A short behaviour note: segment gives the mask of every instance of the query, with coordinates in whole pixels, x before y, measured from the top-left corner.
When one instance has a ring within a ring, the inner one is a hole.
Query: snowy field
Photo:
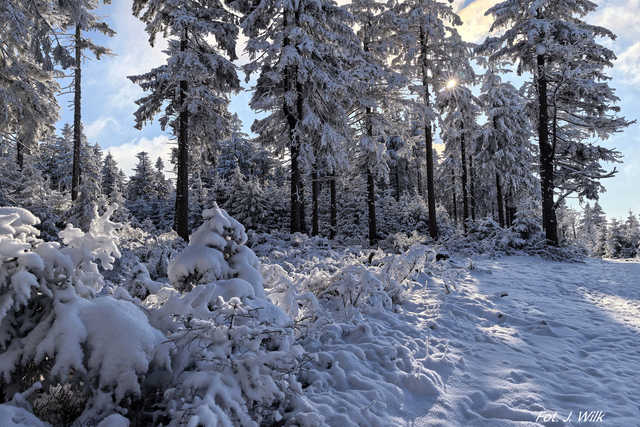
[[[282,425],[306,427],[331,426],[565,426],[580,425],[637,426],[640,419],[638,372],[640,362],[640,263],[590,259],[579,262],[557,262],[535,256],[463,256],[446,248],[414,242],[405,250],[362,249],[300,234],[246,234],[241,224],[217,207],[204,212],[206,220],[191,236],[189,244],[173,247],[173,240],[145,241],[156,249],[125,241],[119,251],[116,224],[108,220],[113,208],[93,221],[88,234],[70,226],[61,233],[62,243],[44,242],[35,237],[38,220],[28,211],[15,208],[0,209],[0,277],[8,278],[0,312],[7,349],[0,354],[1,391],[9,402],[0,404],[0,426],[90,425],[99,427],[170,426],[237,426]]]
[[[447,275],[451,293],[446,293],[441,274],[420,273],[415,276],[405,301],[394,309],[397,313],[380,312],[367,314],[359,323],[363,331],[344,331],[323,341],[324,348],[341,354],[344,382],[341,387],[329,379],[329,388],[344,389],[344,395],[327,396],[334,417],[324,420],[332,425],[363,424],[426,426],[562,426],[583,425],[640,426],[639,382],[640,350],[640,263],[589,259],[582,263],[553,262],[534,257],[509,256],[495,259],[451,260],[448,264],[460,266],[454,277]],[[300,255],[283,262],[281,253],[275,253],[276,262],[303,272],[340,263],[338,254],[331,262],[321,256],[310,260]],[[369,349],[386,349],[390,361],[396,361],[394,369],[388,370],[383,356]],[[405,373],[393,374],[396,365]]]
[[[419,327],[430,321],[437,326],[431,336],[448,343],[449,357],[456,362],[452,372],[439,372],[444,383],[434,398],[426,398],[422,408],[417,403],[410,425],[465,425],[472,426],[527,425],[592,425],[627,426],[640,425],[638,370],[640,357],[640,263],[590,260],[585,264],[548,262],[527,257],[508,257],[497,260],[477,260],[476,269],[458,287],[458,291],[445,296],[432,286],[416,294],[406,312],[408,322]]]

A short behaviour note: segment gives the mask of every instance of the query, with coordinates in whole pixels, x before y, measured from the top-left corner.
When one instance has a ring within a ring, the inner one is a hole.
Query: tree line
[[[375,244],[394,212],[392,200],[412,199],[429,235],[436,240],[449,222],[466,230],[470,221],[490,215],[506,228],[520,212],[539,212],[548,244],[559,244],[558,215],[568,197],[595,201],[603,188],[601,180],[617,173],[604,166],[621,160],[620,152],[602,145],[602,141],[632,123],[619,115],[618,100],[606,74],[616,57],[605,41],[616,36],[607,29],[586,23],[585,17],[597,7],[588,0],[504,0],[486,11],[493,18],[492,35],[479,45],[464,42],[458,31],[463,22],[449,3],[432,0],[387,1],[359,0],[341,6],[330,0],[233,0],[134,0],[132,13],[145,23],[151,46],[158,36],[168,38],[167,63],[129,79],[145,90],[134,116],[138,129],[155,119],[177,139],[173,157],[176,187],[171,190],[173,228],[186,240],[193,225],[194,195],[215,181],[210,174],[232,140],[261,155],[270,175],[261,182],[257,172],[225,176],[240,183],[257,182],[247,193],[255,199],[265,185],[288,186],[288,231],[334,236],[346,216],[357,223],[365,218],[368,244]],[[84,179],[81,103],[82,56],[88,50],[98,58],[112,52],[93,43],[88,35],[95,30],[114,37],[114,32],[96,13],[99,1],[75,0],[63,2],[2,0],[0,16],[5,24],[0,30],[0,132],[4,156],[14,156],[19,171],[27,168],[26,162],[52,134],[59,108],[55,96],[62,90],[58,78],[72,69],[74,99],[71,199],[79,207],[89,179]],[[262,115],[251,126],[256,138],[239,137],[237,117],[228,112],[230,97],[241,90],[240,77],[242,70],[252,92],[250,107]],[[366,209],[343,207],[338,216],[339,198],[361,196]],[[247,64],[237,66],[240,34],[246,38]],[[508,81],[510,72],[525,78],[520,88]],[[328,205],[326,230],[321,230],[323,208]]]

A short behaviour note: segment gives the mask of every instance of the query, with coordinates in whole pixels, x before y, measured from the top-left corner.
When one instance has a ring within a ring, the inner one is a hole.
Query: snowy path
[[[434,352],[436,348],[448,363],[432,367],[434,357],[421,358],[421,363],[439,373],[443,383],[436,397],[414,395],[406,404],[405,410],[413,414],[406,422],[412,426],[564,426],[583,425],[640,426],[640,263],[629,263],[589,260],[585,264],[557,263],[526,257],[506,257],[500,259],[475,261],[476,268],[457,285],[457,292],[444,296],[439,285],[430,280],[426,289],[415,290],[401,317],[428,336]],[[582,411],[604,411],[605,414],[591,413],[593,423],[579,419]]]

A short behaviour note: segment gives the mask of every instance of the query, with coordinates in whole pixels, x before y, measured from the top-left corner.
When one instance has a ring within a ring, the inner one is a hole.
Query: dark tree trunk
[[[500,175],[497,171],[495,175],[496,181],[497,203],[498,216],[500,225],[503,229],[505,226],[505,220],[503,202],[502,187],[500,179]]]
[[[462,167],[461,180],[462,187],[463,209],[463,228],[466,234],[467,228],[467,221],[469,217],[469,211],[467,181],[466,149],[465,142],[464,131],[463,131],[460,138],[461,150],[461,163]],[[461,125],[461,129],[465,129],[463,125]]]
[[[511,227],[515,218],[516,210],[513,199],[513,197],[512,193],[509,193],[505,198],[506,223],[507,227]]]
[[[319,226],[318,207],[319,187],[318,176],[317,172],[314,167],[314,171],[312,173],[312,235],[316,237],[319,233]]]
[[[376,243],[377,235],[376,213],[375,206],[375,182],[373,174],[371,170],[371,167],[368,163],[366,167],[367,171],[367,190],[368,212],[368,233],[369,243],[372,247]],[[373,139],[373,127],[371,119],[372,109],[367,107],[365,112],[366,116],[367,130],[367,134],[370,139]],[[367,50],[366,45],[365,46],[365,50]]]
[[[429,231],[430,235],[434,240],[438,238],[437,222],[436,217],[435,191],[434,184],[434,170],[433,147],[431,123],[428,119],[425,119],[424,127],[425,135],[426,166],[427,174],[427,190],[429,221]],[[420,26],[420,33],[422,68],[422,80],[424,91],[424,103],[426,108],[430,105],[428,83],[428,61],[427,57],[428,49],[426,41],[426,35],[422,26]]]
[[[74,139],[73,154],[72,175],[71,196],[72,200],[76,200],[78,196],[78,191],[80,183],[81,139],[82,130],[81,117],[81,71],[82,49],[81,28],[79,24],[76,24],[74,41],[75,43],[75,63],[74,86]]]
[[[296,80],[296,69],[289,65],[285,71],[284,80],[284,86],[287,91],[295,92],[297,96],[296,105],[296,110],[285,101],[283,108],[289,129],[289,139],[290,145],[289,149],[291,158],[290,193],[290,233],[303,232],[304,228],[303,209],[303,194],[301,174],[299,162],[300,147],[298,138],[296,134],[296,130],[302,107],[302,101],[300,87]],[[290,16],[286,13],[283,21],[283,25],[286,30]],[[283,47],[291,46],[291,42],[287,36],[283,41]]]
[[[335,175],[332,174],[330,181],[330,239],[334,239],[337,232],[337,207],[336,188],[336,184]]]
[[[541,186],[542,206],[543,226],[548,244],[556,246],[558,245],[557,223],[554,205],[554,192],[553,149],[549,142],[548,115],[547,82],[545,71],[545,59],[544,55],[537,55],[537,85],[539,108],[538,129],[540,169]]]
[[[367,182],[368,204],[368,227],[369,231],[368,235],[369,239],[369,243],[371,246],[375,245],[377,239],[375,201],[375,183],[373,174],[369,168],[367,168]]]
[[[395,176],[395,197],[396,201],[399,201],[401,193],[400,174],[400,159],[396,159]]]
[[[422,179],[420,163],[420,156],[415,153],[414,152],[416,163],[416,178],[417,190],[418,194],[424,198],[425,196],[422,184]]]
[[[293,233],[302,231],[302,225],[300,219],[300,213],[301,209],[300,202],[302,196],[300,186],[301,180],[299,164],[299,149],[297,143],[294,140],[290,149],[291,161],[290,197],[291,206],[290,207],[290,232]],[[294,124],[292,128],[296,128]]]
[[[470,201],[471,217],[474,222],[476,219],[476,212],[475,189],[475,177],[473,165],[473,155],[469,155],[469,167],[470,189],[470,195],[469,193]]]
[[[505,212],[505,225],[506,227],[510,227],[512,224],[510,216],[509,203],[509,198],[508,194],[504,196]]]
[[[188,90],[188,83],[185,79],[180,82],[180,105],[178,137],[178,162],[174,224],[174,229],[185,241],[189,241],[189,212],[188,205],[189,201],[188,170],[189,166],[188,153],[188,130],[189,114],[185,104]],[[180,49],[183,53],[187,48],[187,34],[185,29],[180,45]]]
[[[451,173],[452,183],[452,195],[453,213],[454,221],[457,225],[458,221],[457,206],[456,183],[455,178],[455,173],[453,169],[452,169]]]
[[[20,137],[18,138],[16,142],[16,162],[19,170],[21,171],[23,170],[24,162],[24,157],[23,144],[24,144]]]
[[[297,172],[299,177],[298,182],[299,196],[298,209],[298,221],[300,225],[300,232],[308,234],[308,230],[306,221],[305,206],[305,190],[303,178],[301,171]],[[301,121],[303,117],[303,87],[300,82],[296,81],[297,107],[297,117],[298,121]],[[298,13],[296,13],[296,23],[299,23],[299,18]],[[300,143],[298,141],[298,147],[300,147]],[[299,139],[299,136],[295,137]]]

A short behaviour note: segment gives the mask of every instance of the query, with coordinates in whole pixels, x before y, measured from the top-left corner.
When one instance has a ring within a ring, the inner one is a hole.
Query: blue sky
[[[112,4],[98,10],[118,33],[111,39],[91,33],[94,40],[112,49],[116,55],[99,60],[89,59],[85,61],[83,76],[83,119],[86,134],[91,142],[96,142],[112,153],[125,172],[129,173],[135,164],[135,154],[140,151],[148,151],[153,158],[161,156],[167,161],[172,142],[169,133],[163,133],[157,123],[151,124],[140,131],[134,128],[133,112],[137,109],[135,102],[142,94],[141,90],[131,83],[125,76],[143,73],[164,62],[164,43],[159,39],[154,49],[149,46],[143,24],[131,15],[131,0],[113,0]],[[640,26],[637,19],[640,14],[640,0],[596,0],[600,8],[588,18],[590,22],[607,27],[617,34],[618,38],[611,46],[618,56],[616,66],[609,72],[613,78],[612,83],[621,99],[622,112],[629,120],[640,117]],[[640,183],[640,125],[636,124],[604,143],[608,146],[615,147],[624,154],[624,164],[616,166],[620,172],[616,177],[605,181],[607,192],[601,195],[600,203],[609,216],[625,217],[629,208],[640,214],[640,192],[637,187]],[[460,30],[466,40],[479,42],[486,36],[491,20],[483,15],[485,11],[498,0],[453,0],[465,24]],[[245,92],[233,97],[231,108],[243,119],[245,130],[249,129],[254,116],[248,106],[249,94]],[[61,113],[60,126],[74,119],[69,96],[60,97]]]

